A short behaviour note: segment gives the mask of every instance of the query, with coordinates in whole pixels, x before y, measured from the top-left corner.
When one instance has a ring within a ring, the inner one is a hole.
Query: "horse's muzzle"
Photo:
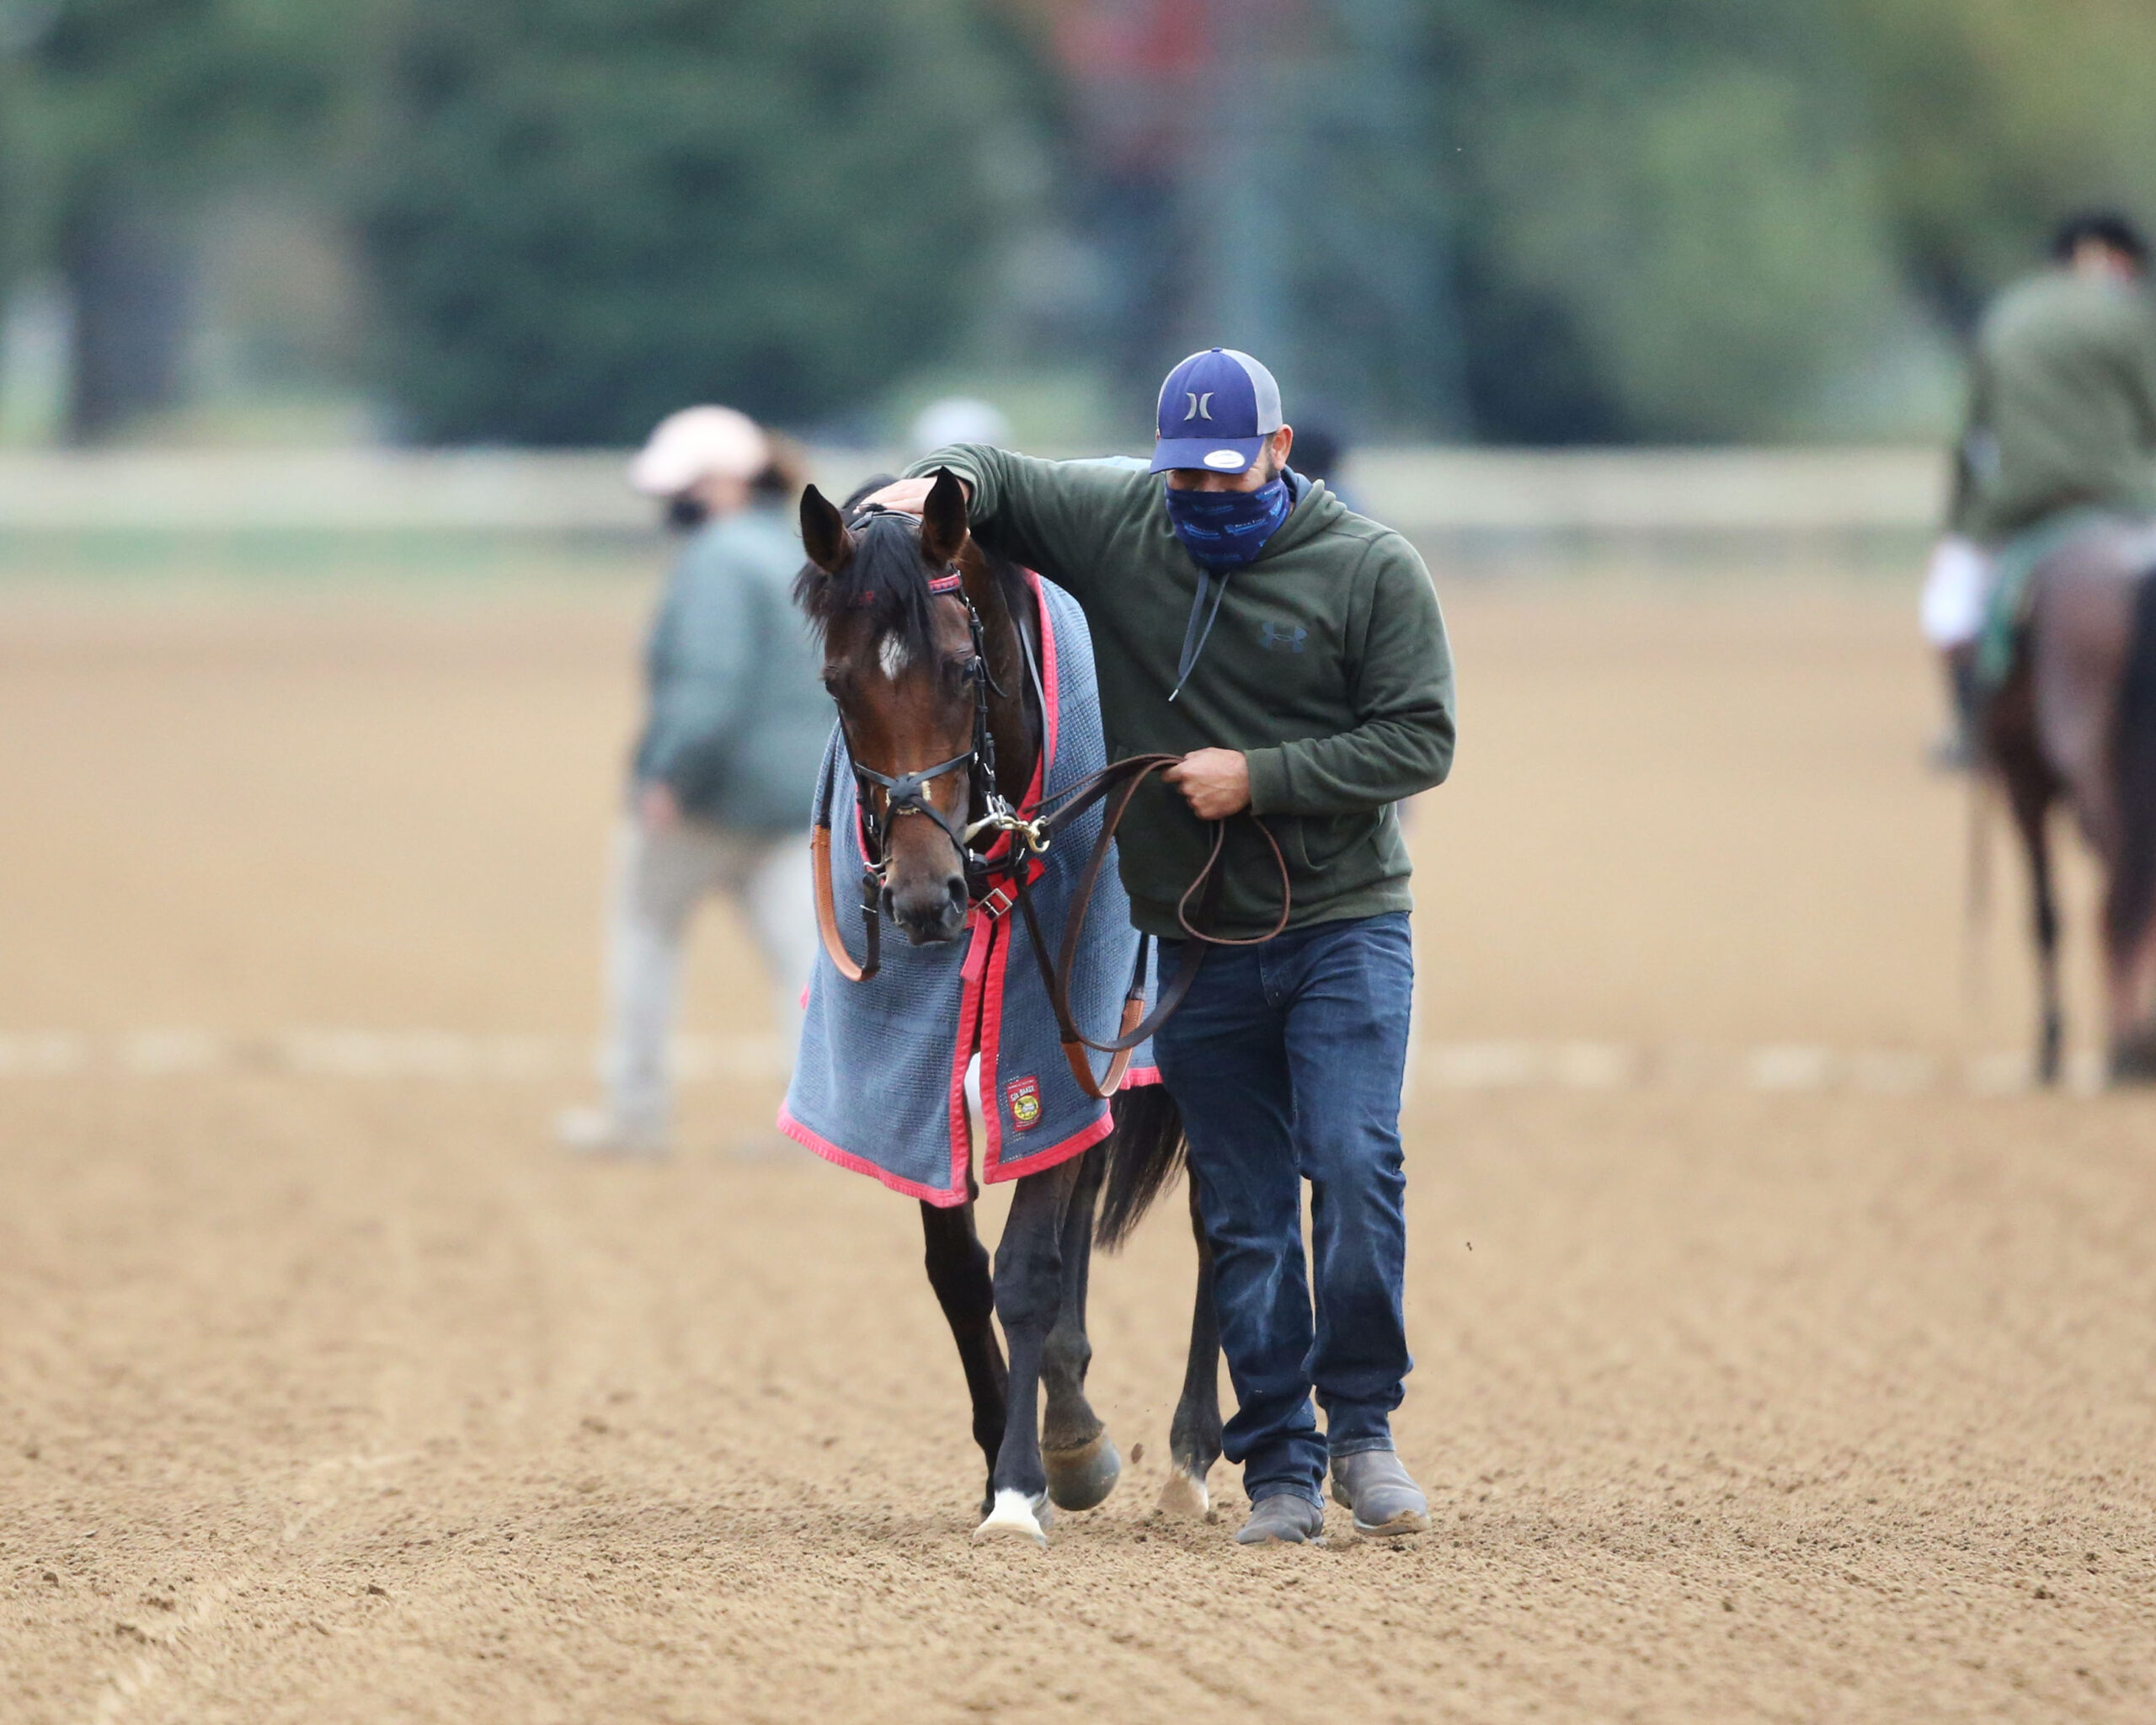
[[[964,927],[969,907],[966,884],[963,875],[954,873],[942,879],[884,890],[884,908],[911,944],[918,946],[956,939]]]

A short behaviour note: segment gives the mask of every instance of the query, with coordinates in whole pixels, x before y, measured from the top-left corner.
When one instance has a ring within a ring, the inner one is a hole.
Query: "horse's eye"
[[[962,688],[971,682],[974,673],[975,660],[969,656],[947,659],[944,665],[945,679],[947,685],[955,689]]]

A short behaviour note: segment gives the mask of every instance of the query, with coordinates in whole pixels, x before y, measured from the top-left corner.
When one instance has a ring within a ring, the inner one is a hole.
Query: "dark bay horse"
[[[916,945],[957,940],[970,912],[968,831],[1007,788],[1029,785],[1043,746],[1044,721],[1035,676],[1043,619],[1024,575],[971,541],[959,483],[945,473],[927,498],[922,518],[854,507],[880,480],[862,488],[844,512],[810,487],[800,505],[806,563],[794,592],[823,638],[825,684],[836,702],[860,782],[866,818],[881,836],[881,914]],[[927,1274],[956,1342],[989,1474],[975,1538],[1011,1534],[1045,1545],[1049,1505],[1081,1510],[1102,1503],[1118,1480],[1122,1459],[1084,1394],[1091,1355],[1085,1316],[1091,1245],[1117,1245],[1173,1175],[1182,1156],[1181,1119],[1161,1086],[1116,1094],[1113,1134],[1075,1158],[1019,1179],[992,1267],[975,1226],[976,1183],[969,1172],[966,1202],[947,1208],[921,1203]],[[1206,1473],[1221,1450],[1211,1258],[1192,1199],[1199,1266],[1184,1386],[1170,1434],[1172,1468],[1162,1507],[1202,1513],[1207,1505]],[[827,858],[819,856],[819,891],[827,889]]]
[[[2111,1078],[2115,1081],[2156,1082],[2156,526],[2119,521],[2096,526],[2070,539],[2034,570],[2012,668],[1988,705],[1983,728],[1984,765],[2003,784],[2027,855],[2041,1001],[2036,1071],[2047,1084],[2059,1076],[2063,1028],[2058,969],[2059,922],[2047,826],[2052,805],[2063,800],[2107,875],[2102,931],[2107,980]]]

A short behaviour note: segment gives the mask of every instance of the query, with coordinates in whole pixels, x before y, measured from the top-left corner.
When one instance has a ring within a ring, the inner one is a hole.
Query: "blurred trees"
[[[1505,441],[1760,437],[1908,422],[1881,393],[1906,387],[1894,355],[1965,329],[1991,291],[2037,264],[2048,228],[2072,208],[2112,201],[2156,222],[2156,8],[2139,0],[1428,0],[1431,70],[1444,96],[1469,394],[1477,433]]]
[[[1301,400],[1331,400],[1366,431],[1524,441],[1752,438],[1908,429],[1910,377],[1943,377],[1947,344],[1998,285],[2035,263],[2047,227],[2068,208],[2108,200],[2156,222],[2156,9],[2145,0],[0,0],[0,283],[58,275],[73,313],[72,429],[99,438],[173,398],[211,211],[237,186],[291,188],[341,245],[373,318],[368,387],[420,439],[627,440],[683,399],[712,395],[798,425],[852,410],[994,325],[1003,362],[1115,374],[1125,396],[1200,334],[1264,344]]]
[[[291,173],[295,147],[313,139],[339,88],[354,8],[340,0],[8,0],[0,38],[11,51],[5,185],[19,247],[57,270],[69,294],[73,332],[68,425],[77,440],[94,440],[174,399],[188,320],[193,227],[211,191],[235,179]]]
[[[797,423],[861,399],[939,353],[963,323],[999,220],[989,155],[998,127],[1013,120],[1011,67],[965,0],[790,0],[784,5],[711,4],[703,0],[470,0],[456,8],[413,8],[394,47],[378,177],[367,195],[364,234],[382,310],[381,375],[420,437],[559,442],[629,441],[684,401],[720,398],[756,414]]]
[[[1043,18],[1081,97],[1086,138],[1070,172],[1148,241],[1142,259],[1118,234],[1089,236],[1118,269],[1150,268],[1143,292],[1102,295],[1113,317],[1136,301],[1150,314],[1136,332],[1095,332],[1094,350],[1120,355],[1127,387],[1198,339],[1261,346],[1300,399],[1326,398],[1372,431],[1539,442],[1907,434],[1952,394],[1951,343],[1991,289],[2036,262],[2046,229],[2069,207],[2109,198],[2156,218],[2156,10],[2144,0],[1006,0]]]
[[[2121,205],[2156,227],[2156,8],[2142,0],[1833,0],[1849,67],[1863,98],[1864,138],[1896,257],[1917,291],[1958,323],[1972,323],[1983,298],[2004,278],[2027,268],[2031,245],[2065,213],[2095,204]]]
[[[1448,162],[1456,189],[1469,389],[1478,430],[1508,441],[1718,438],[1785,432],[1806,391],[1839,355],[1861,354],[1876,340],[1896,296],[1893,268],[1882,243],[1857,109],[1816,8],[1727,5],[1726,0],[1469,0],[1438,7],[1433,58],[1450,99]]]

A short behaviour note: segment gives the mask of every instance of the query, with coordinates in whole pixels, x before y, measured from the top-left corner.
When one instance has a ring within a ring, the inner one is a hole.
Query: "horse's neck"
[[[961,565],[967,594],[983,622],[985,654],[995,684],[1003,693],[990,692],[989,720],[995,746],[998,778],[1004,794],[1016,804],[1029,788],[1039,756],[1044,716],[1036,712],[1033,678],[1026,665],[1029,650],[1038,664],[1042,618],[1029,583],[1016,583],[1021,602],[1016,613],[1008,601],[1009,590],[975,547],[969,547]]]

